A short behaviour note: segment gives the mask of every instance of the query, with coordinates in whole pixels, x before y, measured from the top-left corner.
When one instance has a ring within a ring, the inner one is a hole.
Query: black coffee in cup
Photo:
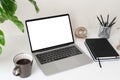
[[[27,59],[22,59],[20,60],[19,60],[15,63],[22,65],[29,64],[31,61]]]

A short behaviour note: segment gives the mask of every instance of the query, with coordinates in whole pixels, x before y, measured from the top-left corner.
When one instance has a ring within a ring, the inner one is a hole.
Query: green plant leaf
[[[4,23],[4,21],[9,20],[11,20],[23,33],[24,31],[24,26],[22,22],[16,17],[18,16],[15,16],[15,14],[17,7],[16,0],[0,0],[0,23]],[[2,47],[1,46],[4,46],[5,45],[5,41],[4,34],[2,30],[0,30],[0,53],[1,55],[2,51]],[[37,13],[39,12],[39,7],[37,5],[35,0],[27,0],[33,4]]]
[[[0,45],[0,55],[2,52],[2,47]]]
[[[0,43],[3,47],[5,45],[5,41],[4,34],[2,30],[0,30]]]
[[[14,15],[17,8],[17,6],[15,0],[0,0],[2,8],[3,8],[8,15]]]
[[[6,19],[2,16],[0,16],[0,23],[3,23]]]
[[[19,20],[18,20],[17,16],[11,16],[9,19],[23,32],[24,32],[24,27],[23,23]]]
[[[8,17],[3,9],[0,7],[0,23],[3,23],[6,19],[7,21]]]
[[[39,7],[37,5],[35,0],[29,0],[29,2],[31,2],[34,6],[37,13],[39,12]]]

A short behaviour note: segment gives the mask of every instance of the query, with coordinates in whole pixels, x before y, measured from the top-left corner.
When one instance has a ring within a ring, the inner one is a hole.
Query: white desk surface
[[[116,61],[110,61],[102,62],[102,68],[100,68],[98,63],[97,62],[93,62],[93,63],[82,66],[66,71],[49,76],[44,75],[40,68],[37,65],[35,61],[34,62],[32,70],[32,74],[31,76],[27,78],[23,78],[17,77],[12,74],[12,71],[14,67],[13,58],[16,54],[21,53],[21,52],[31,54],[30,51],[28,40],[26,35],[19,35],[17,36],[6,36],[6,45],[3,49],[3,53],[0,56],[0,80],[120,80],[120,60]],[[76,38],[75,40],[76,42],[83,51],[91,58],[91,57],[87,49],[84,44],[84,39],[78,39]],[[118,43],[118,42],[120,39],[119,35],[114,35],[113,31],[109,40],[115,49],[117,48],[115,48]],[[88,38],[93,38],[98,36],[94,33],[98,31],[96,30],[91,31],[92,32],[88,34]],[[120,55],[120,51],[118,50],[117,51]],[[89,30],[88,32],[90,32],[90,29]],[[114,30],[116,30],[115,28]],[[117,33],[116,31],[115,33]]]

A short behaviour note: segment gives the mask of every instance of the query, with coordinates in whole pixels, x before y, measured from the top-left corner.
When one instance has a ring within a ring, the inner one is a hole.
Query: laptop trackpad
[[[57,62],[56,65],[59,70],[63,70],[70,69],[72,68],[81,66],[91,62],[91,58],[90,60],[89,57],[88,58],[85,54],[81,54],[79,55],[73,56],[69,58],[67,58],[63,60]]]
[[[73,57],[66,58],[52,62],[42,65],[41,64],[41,68],[45,75],[50,75],[60,72],[71,69],[77,67],[87,64],[91,63],[93,61],[85,54],[78,54],[80,55],[71,56]]]

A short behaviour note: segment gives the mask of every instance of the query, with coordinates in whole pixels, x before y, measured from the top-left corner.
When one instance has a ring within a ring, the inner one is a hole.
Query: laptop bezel
[[[25,21],[27,33],[30,45],[30,48],[32,53],[41,52],[43,51],[52,49],[57,48],[64,46],[66,46],[74,43],[74,38],[73,34],[72,27],[70,19],[70,15],[68,14],[60,14],[62,15],[58,15],[46,17],[33,19],[27,20]],[[58,17],[62,17],[63,16],[68,16],[70,25],[71,32],[72,38],[72,42],[70,42],[62,44],[49,47],[41,49],[34,50],[33,51],[31,42],[28,28],[27,23],[27,22],[39,20],[53,18]]]

